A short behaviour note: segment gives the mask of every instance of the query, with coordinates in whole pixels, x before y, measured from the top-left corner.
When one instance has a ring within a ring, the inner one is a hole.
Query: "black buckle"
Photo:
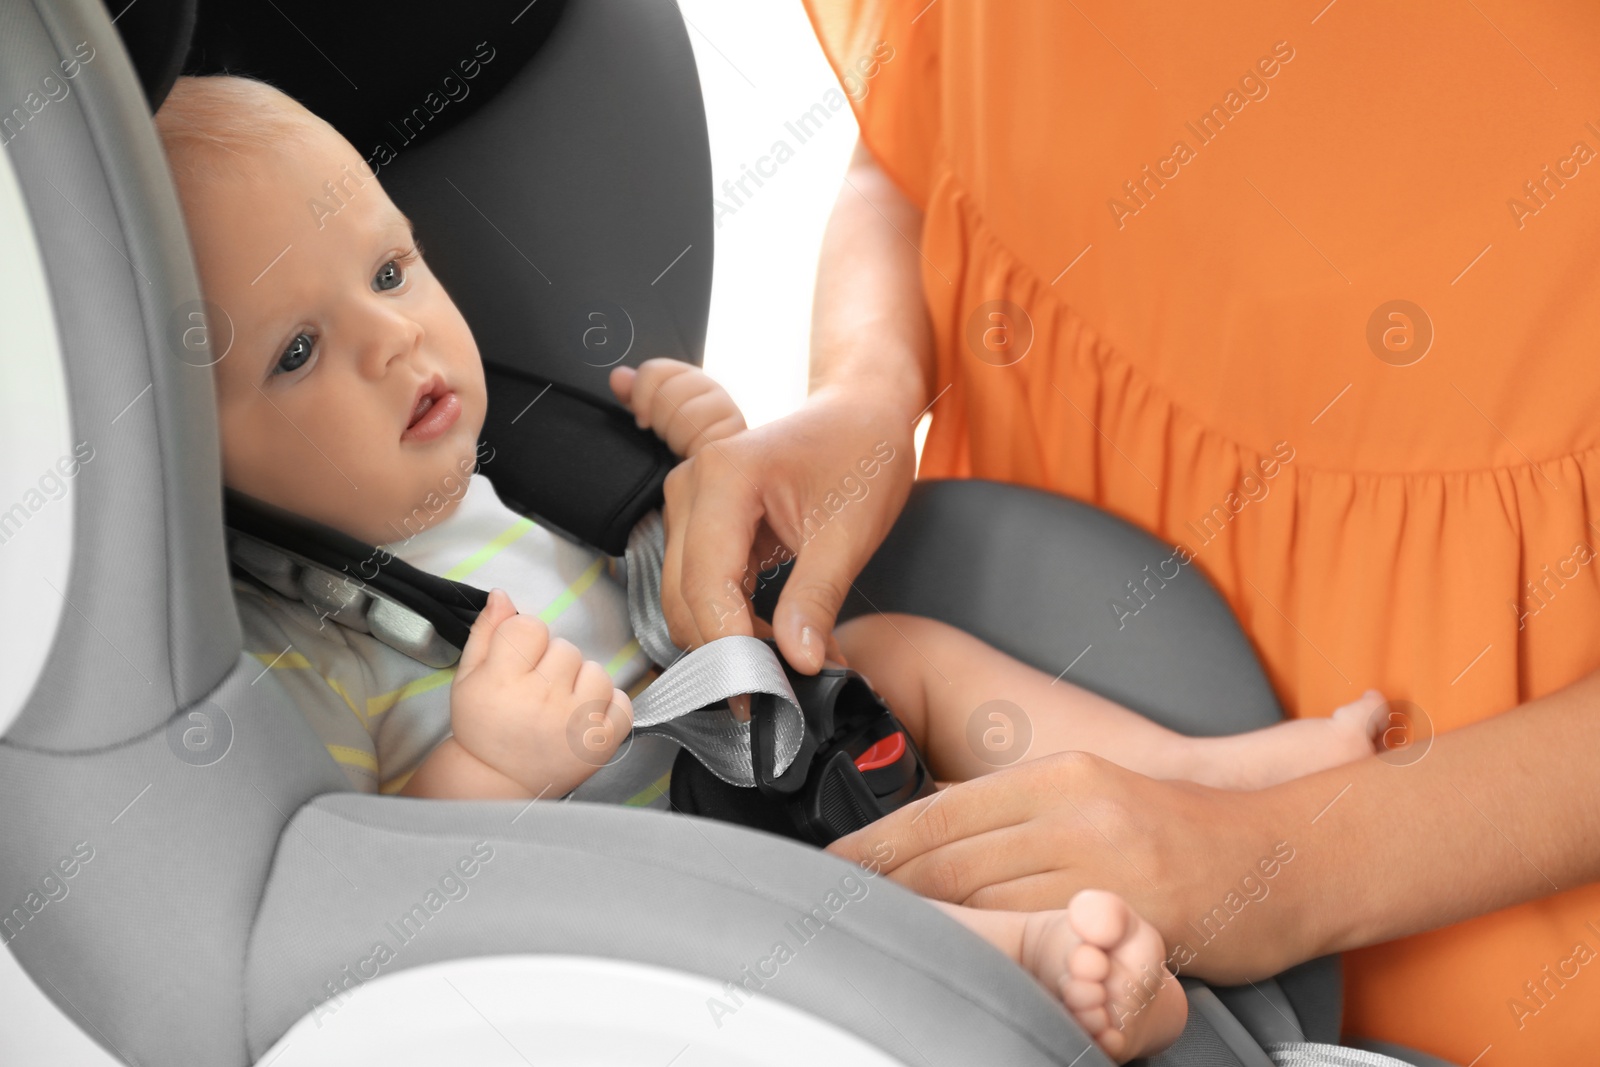
[[[804,716],[804,739],[795,760],[781,776],[771,773],[776,759],[776,699],[763,693],[751,697],[752,746],[757,782],[755,790],[722,783],[686,750],[680,753],[672,770],[670,796],[674,809],[763,829],[824,846],[935,790],[933,777],[915,743],[862,674],[848,668],[824,668],[815,675],[802,674],[783,664]]]

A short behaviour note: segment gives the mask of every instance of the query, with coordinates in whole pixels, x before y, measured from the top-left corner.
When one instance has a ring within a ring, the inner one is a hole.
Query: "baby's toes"
[[[1086,944],[1108,951],[1112,950],[1126,938],[1136,917],[1124,900],[1116,894],[1104,890],[1086,889],[1078,892],[1069,903],[1067,911],[1073,929]]]
[[[1086,943],[1078,946],[1068,954],[1066,972],[1061,979],[1061,994],[1065,1005],[1092,1036],[1097,1036],[1110,1025],[1109,1006],[1110,994],[1107,985],[1112,973],[1112,962],[1101,949]]]
[[[1354,701],[1335,710],[1332,719],[1348,731],[1363,755],[1377,749],[1388,719],[1388,703],[1380,692],[1370,688]]]
[[[1097,1040],[1110,1026],[1108,979],[1112,972],[1111,962],[1104,952],[1092,945],[1082,944],[1068,954],[1067,968],[1060,981],[1060,992],[1064,1004],[1087,1033]]]
[[[1073,1014],[1108,1054],[1118,1060],[1165,1046],[1180,1033],[1186,1012],[1182,990],[1164,968],[1164,944],[1159,932],[1141,917],[1121,898],[1109,892],[1086,890],[1074,897],[1068,908],[1074,928],[1086,942],[1069,956],[1069,982],[1079,1000],[1097,1005]],[[1088,989],[1090,985],[1099,985],[1098,997]]]
[[[1115,1055],[1117,1050],[1108,1044],[1108,1036],[1114,1044],[1121,1036],[1113,1026],[1107,988],[1103,982],[1080,980],[1067,973],[1061,979],[1059,992],[1064,1006],[1084,1032],[1109,1055]]]
[[[1085,941],[1074,948],[1067,956],[1067,972],[1070,977],[1078,981],[1103,985],[1110,977],[1112,970],[1112,961],[1105,951],[1099,947]]]

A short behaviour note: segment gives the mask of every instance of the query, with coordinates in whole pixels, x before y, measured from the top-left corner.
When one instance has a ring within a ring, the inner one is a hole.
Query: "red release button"
[[[906,753],[906,738],[902,731],[897,732],[876,742],[854,759],[855,766],[861,771],[865,772],[891,765]]]

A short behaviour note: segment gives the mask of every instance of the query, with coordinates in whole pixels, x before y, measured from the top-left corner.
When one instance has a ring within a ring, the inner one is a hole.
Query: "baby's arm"
[[[1063,751],[1087,751],[1149,777],[1188,780],[1224,788],[1258,788],[1372,754],[1382,719],[1382,696],[1372,691],[1326,718],[1306,718],[1234,736],[1193,738],[1173,732],[1112,701],[1020,662],[956,627],[923,617],[893,613],[858,617],[837,628],[838,640],[853,667],[867,677],[922,747],[939,780],[965,780],[1023,760]]]
[[[471,629],[451,689],[451,722],[454,735],[435,749],[407,782],[403,795],[471,799],[519,799],[563,796],[593,774],[612,754],[632,727],[631,701],[611,681],[601,664],[583,660],[578,648],[562,638],[551,640],[546,625],[536,617],[518,614],[505,592],[496,589]]]

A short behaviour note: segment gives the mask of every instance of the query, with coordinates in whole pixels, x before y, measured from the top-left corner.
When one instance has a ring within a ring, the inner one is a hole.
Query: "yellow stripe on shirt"
[[[647,688],[662,675],[661,669],[650,663],[645,673],[635,684],[625,691],[630,700],[635,700]]]
[[[380,784],[378,792],[382,795],[394,795],[400,793],[418,768],[415,768]]]
[[[250,653],[266,666],[272,669],[310,669],[311,665],[304,655],[296,651],[286,651],[281,653],[263,652],[256,652]]]
[[[552,622],[567,610],[597,579],[605,563],[605,557],[601,556],[559,596],[539,614],[538,618],[548,624]]]
[[[362,718],[361,712],[356,706],[353,700],[341,683],[332,678],[322,676],[327,685],[339,696],[358,719]]]
[[[390,710],[402,700],[428,692],[441,686],[451,684],[456,672],[455,666],[436,670],[429,674],[414,680],[392,691],[369,698],[367,702],[367,717],[372,718]]]
[[[669,770],[649,786],[623,802],[623,806],[644,806],[649,804],[658,797],[669,791],[671,774]]]
[[[523,518],[493,539],[488,545],[474,553],[461,563],[445,572],[444,577],[451,580],[461,581],[482,567],[507,547],[530,531],[536,525],[531,519]]]
[[[614,679],[621,668],[631,661],[642,649],[637,639],[633,639],[605,664],[605,672]]]
[[[378,765],[375,757],[367,751],[349,746],[327,744],[326,748],[335,761],[341,764],[368,771],[375,775],[378,773]]]
[[[466,560],[445,572],[443,577],[459,581],[474,573],[537,525],[531,519],[523,518],[493,539],[488,545],[469,556]],[[541,621],[551,623],[566,611],[597,579],[608,558],[602,555],[538,615]]]
[[[344,687],[336,680],[316,672],[305,656],[299,652],[289,651],[281,653],[254,652],[250,653],[273,670],[309,670],[318,675],[344,702],[356,717],[364,723],[362,714]]]

